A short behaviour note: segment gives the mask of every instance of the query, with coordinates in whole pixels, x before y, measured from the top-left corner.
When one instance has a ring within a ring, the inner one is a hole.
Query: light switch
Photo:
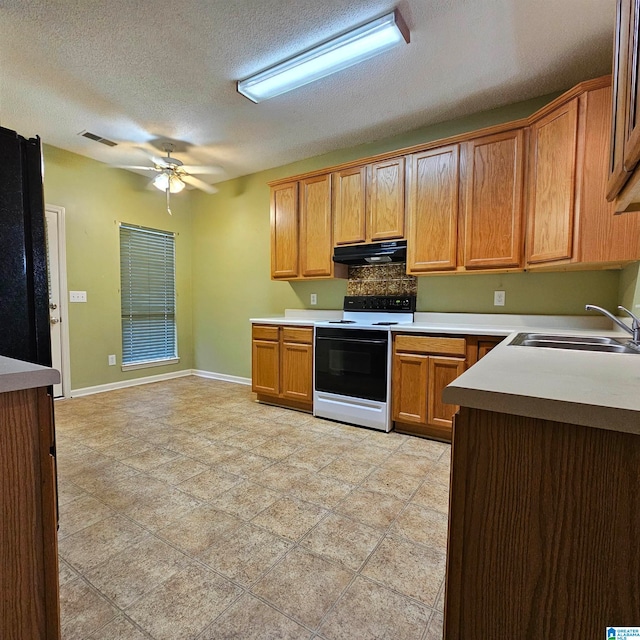
[[[117,365],[116,364],[116,355],[114,354],[108,356],[108,362],[109,366]]]
[[[506,296],[505,291],[501,291],[497,290],[495,291],[494,292],[494,306],[504,306],[505,304],[505,300]]]
[[[78,302],[87,303],[87,291],[69,291],[70,302]]]

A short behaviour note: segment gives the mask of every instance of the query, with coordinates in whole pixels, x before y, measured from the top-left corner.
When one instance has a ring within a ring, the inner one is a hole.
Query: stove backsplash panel
[[[406,263],[394,263],[394,264],[349,266],[348,271],[347,295],[354,296],[377,295],[381,296],[388,295],[417,295],[417,277],[406,275]]]

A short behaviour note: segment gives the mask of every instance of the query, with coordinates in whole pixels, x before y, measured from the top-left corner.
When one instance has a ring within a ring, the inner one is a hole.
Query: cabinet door
[[[577,152],[578,98],[576,98],[534,124],[531,129],[529,195],[528,262],[537,263],[568,259],[573,256],[573,236],[575,212],[575,191]]]
[[[459,197],[459,145],[453,145],[412,155],[410,159],[410,170],[408,202],[408,223],[407,272],[416,274],[437,270],[450,270],[456,268]]]
[[[632,172],[640,159],[640,50],[640,3],[636,0],[631,3],[630,27],[628,55],[628,62],[627,79],[628,83],[627,92],[626,129],[627,139],[624,146],[624,169]]]
[[[279,343],[275,341],[256,340],[254,339],[252,343],[252,391],[256,393],[278,396],[280,391],[280,368]]]
[[[333,206],[334,228],[334,241],[335,245],[362,243],[366,242],[366,182],[367,166],[340,171],[333,174]]]
[[[477,359],[479,360],[490,352],[493,348],[499,344],[501,340],[491,341],[493,340],[482,340],[478,342],[478,350]]]
[[[313,347],[309,344],[282,342],[282,376],[281,397],[308,403],[312,403],[312,381]]]
[[[632,8],[635,4],[635,0],[617,0],[617,15],[614,47],[613,98],[611,117],[611,133],[609,159],[609,171],[607,187],[607,197],[609,201],[613,200],[619,193],[631,174],[625,166],[624,154],[626,137],[629,82],[630,26],[632,13]]]
[[[294,278],[298,276],[298,182],[293,182],[277,186],[272,188],[271,197],[271,275],[272,279],[281,279]]]
[[[404,237],[405,185],[405,162],[403,157],[371,164],[369,168],[370,186],[368,192],[369,214],[367,236],[372,241],[379,241]]]
[[[428,356],[415,354],[401,353],[396,353],[393,358],[392,377],[393,405],[392,412],[393,420],[411,424],[427,424],[427,396]]]
[[[304,277],[319,277],[332,275],[332,253],[333,249],[331,215],[331,176],[327,174],[322,176],[300,180],[300,275]]]
[[[517,267],[522,264],[522,235],[524,158],[523,151],[524,134],[522,129],[476,139],[466,144],[466,164],[464,210],[464,266],[468,268]]]
[[[428,366],[428,424],[435,427],[443,427],[451,430],[453,417],[458,409],[456,405],[445,404],[442,400],[442,393],[445,387],[452,382],[465,371],[465,360],[461,358],[454,358],[430,356]]]

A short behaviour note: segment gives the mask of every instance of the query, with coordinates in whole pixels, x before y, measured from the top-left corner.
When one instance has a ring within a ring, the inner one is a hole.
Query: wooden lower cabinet
[[[0,528],[0,637],[4,640],[60,640],[57,536],[56,491],[54,445],[53,409],[52,399],[45,387],[0,393],[0,510],[2,517]]]
[[[597,640],[605,637],[606,626],[638,626],[640,618],[640,556],[636,534],[640,531],[640,494],[638,490],[638,470],[640,466],[640,435],[462,407],[456,417],[453,438],[444,640],[547,640],[561,638]]]
[[[313,403],[313,327],[265,325],[254,325],[252,329],[252,390],[258,395],[258,400],[288,407],[310,411]]]
[[[456,405],[449,405],[442,402],[442,392],[446,386],[463,373],[466,367],[466,340],[462,338],[438,337],[414,335],[395,335],[394,340],[392,370],[392,418],[398,431],[450,441],[453,416],[457,410]]]

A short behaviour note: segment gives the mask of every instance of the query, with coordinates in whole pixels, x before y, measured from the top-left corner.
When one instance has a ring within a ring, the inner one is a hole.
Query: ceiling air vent
[[[82,136],[108,146],[112,147],[117,146],[117,143],[85,130],[78,134]]]

